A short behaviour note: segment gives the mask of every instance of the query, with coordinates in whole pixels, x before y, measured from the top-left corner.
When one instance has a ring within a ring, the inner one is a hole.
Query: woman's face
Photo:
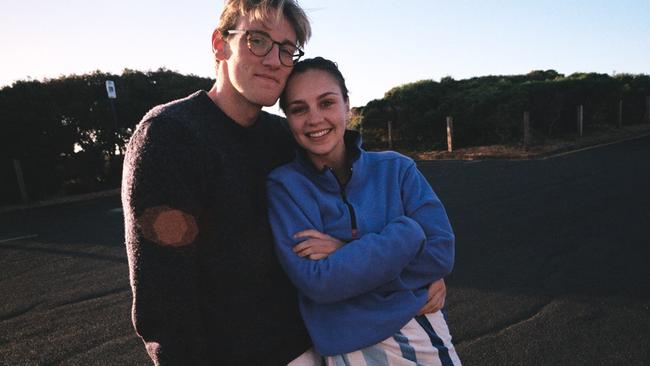
[[[326,71],[312,69],[291,77],[286,86],[286,107],[285,112],[292,132],[296,140],[306,151],[317,167],[322,168],[324,164],[330,167],[336,166],[343,161],[345,154],[344,136],[349,110],[349,104],[344,98],[340,87],[334,78]]]

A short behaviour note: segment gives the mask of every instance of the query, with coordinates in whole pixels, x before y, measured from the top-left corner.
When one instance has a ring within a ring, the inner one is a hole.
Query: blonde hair
[[[242,16],[250,16],[252,20],[259,21],[279,20],[283,15],[296,32],[297,42],[297,46],[303,48],[311,35],[311,27],[307,16],[304,11],[295,0],[225,0],[223,10],[221,14],[219,24],[217,28],[223,36],[227,36],[227,31],[234,29]]]

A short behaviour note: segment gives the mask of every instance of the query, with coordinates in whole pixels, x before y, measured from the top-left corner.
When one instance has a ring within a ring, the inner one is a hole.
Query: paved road
[[[650,137],[553,158],[530,161],[430,162],[419,165],[445,204],[457,235],[457,266],[448,281],[449,324],[464,365],[650,365]],[[93,201],[5,214],[0,215],[0,351],[0,365],[42,364],[99,365],[149,364],[141,342],[134,336],[130,322],[130,295],[125,253],[122,244],[122,220],[118,198],[106,198]]]

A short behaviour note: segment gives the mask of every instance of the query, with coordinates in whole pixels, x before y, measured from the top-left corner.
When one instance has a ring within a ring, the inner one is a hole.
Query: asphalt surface
[[[457,236],[456,268],[448,281],[449,323],[459,355],[466,365],[650,365],[650,138],[645,138],[545,159],[526,161],[441,161],[420,163],[421,168],[446,206]],[[144,348],[132,329],[130,319],[130,295],[119,198],[109,198],[0,214],[0,365],[130,365],[149,364]]]

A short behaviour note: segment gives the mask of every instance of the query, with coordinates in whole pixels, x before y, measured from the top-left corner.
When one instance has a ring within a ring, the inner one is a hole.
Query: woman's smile
[[[320,131],[310,132],[306,134],[306,135],[312,139],[315,139],[320,138],[328,134],[334,129],[331,128],[327,128],[329,129],[318,130]]]

